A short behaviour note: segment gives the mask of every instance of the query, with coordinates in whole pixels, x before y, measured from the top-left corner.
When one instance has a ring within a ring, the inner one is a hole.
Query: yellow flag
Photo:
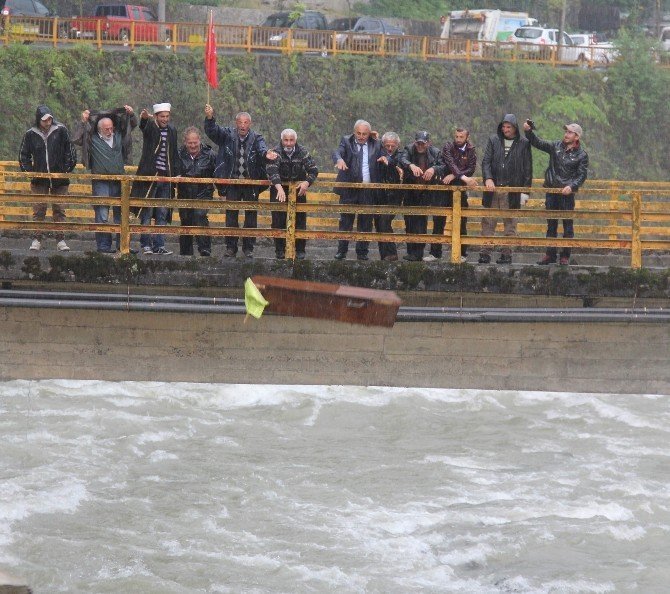
[[[252,316],[257,319],[261,317],[265,308],[269,303],[263,296],[259,290],[252,281],[251,278],[247,278],[244,284],[245,294],[245,305],[247,314]]]

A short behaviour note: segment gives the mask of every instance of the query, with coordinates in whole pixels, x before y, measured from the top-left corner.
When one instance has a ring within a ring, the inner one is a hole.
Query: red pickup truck
[[[155,15],[150,8],[138,5],[112,4],[96,5],[93,17],[77,18],[73,19],[71,28],[69,33],[71,38],[96,38],[99,22],[101,38],[111,40],[117,40],[126,43],[131,39],[131,31],[134,41],[140,42],[144,41],[155,42],[159,39],[159,32],[160,28]],[[165,41],[169,42],[172,37],[172,31],[170,25],[164,25],[165,31],[163,36]]]

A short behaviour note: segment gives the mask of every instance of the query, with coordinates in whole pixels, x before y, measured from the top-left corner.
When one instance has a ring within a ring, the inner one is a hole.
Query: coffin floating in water
[[[283,278],[260,276],[253,276],[252,281],[269,302],[266,311],[284,315],[334,320],[350,323],[374,326],[393,327],[401,301],[394,291],[379,290]]]

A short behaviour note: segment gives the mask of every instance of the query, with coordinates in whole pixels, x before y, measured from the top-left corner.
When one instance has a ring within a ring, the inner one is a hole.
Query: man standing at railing
[[[477,181],[473,176],[476,169],[477,159],[475,148],[470,141],[469,131],[464,128],[457,128],[454,133],[453,142],[447,142],[442,150],[442,159],[445,164],[445,176],[442,180],[444,184],[452,186],[477,186]],[[460,193],[461,208],[468,208],[468,193],[463,189]],[[460,230],[461,237],[467,235],[467,217],[461,217]],[[447,207],[453,207],[453,191],[447,191],[446,202]],[[467,246],[461,244],[461,262],[466,262]],[[433,247],[430,252],[433,253]]]
[[[391,130],[383,134],[381,141],[382,150],[378,160],[380,183],[387,184],[398,184],[402,183],[404,173],[399,164],[399,153],[400,140],[399,135]],[[402,202],[402,191],[392,189],[381,189],[376,192],[375,204],[386,206],[400,206]],[[392,224],[395,214],[376,214],[372,217],[376,233],[393,233]],[[388,241],[379,241],[378,246],[380,259],[384,261],[398,261],[396,242]]]
[[[119,176],[125,174],[125,164],[130,164],[131,150],[131,131],[139,124],[131,106],[126,105],[122,108],[105,111],[96,111],[84,110],[81,115],[81,123],[74,131],[73,142],[82,147],[82,163],[94,174]],[[121,182],[117,180],[109,180],[103,177],[92,181],[92,195],[103,197],[121,197]],[[120,234],[116,233],[116,249],[112,248],[112,233],[95,232],[96,250],[101,253],[114,253],[120,250]],[[109,220],[109,204],[94,205],[95,220],[96,224],[107,224]],[[113,222],[118,225],[121,220],[121,206],[112,206]]]
[[[432,146],[431,135],[426,131],[418,131],[415,136],[415,142],[405,148],[400,157],[400,165],[405,169],[405,183],[411,183],[425,185],[440,183],[445,171],[441,159],[440,150]],[[405,191],[404,206],[419,207],[444,206],[446,192],[435,192],[427,190]],[[405,215],[406,230],[407,234],[427,234],[428,215]],[[402,258],[409,261],[434,261],[439,257],[432,254],[424,258],[425,243],[407,242],[407,254]],[[433,232],[438,235],[443,235],[446,217],[433,216]]]
[[[177,129],[170,123],[171,103],[159,103],[153,105],[153,118],[145,108],[140,113],[140,126],[143,136],[143,148],[137,172],[137,176],[177,177],[180,173],[178,150]],[[164,199],[173,197],[173,185],[168,182],[144,181],[134,181],[130,196],[145,198],[160,198]],[[174,252],[165,247],[165,239],[163,234],[140,234],[140,246],[143,254],[169,255]],[[154,207],[143,207],[140,211],[140,223],[144,226],[150,225],[153,217],[157,226],[167,225],[171,216],[171,209],[165,205]]]
[[[216,122],[212,105],[206,104],[205,109],[204,129],[207,136],[218,145],[218,150],[214,178],[261,180],[267,180],[266,167],[266,159],[271,161],[277,158],[277,153],[267,149],[263,136],[251,129],[252,123],[250,113],[239,112],[235,117],[235,128],[219,126]],[[261,187],[250,185],[218,185],[219,195],[230,201],[250,201],[257,202]],[[225,257],[235,257],[238,250],[238,237],[229,236],[225,238],[226,244]],[[242,237],[242,250],[245,257],[252,258],[255,244],[255,237]],[[226,227],[239,228],[239,210],[226,210]],[[244,228],[257,228],[257,210],[247,210],[245,213]]]
[[[379,183],[379,171],[377,165],[381,143],[377,138],[372,136],[371,124],[364,120],[359,120],[355,122],[353,134],[342,137],[339,145],[333,154],[333,162],[338,172],[335,182],[362,183]],[[374,191],[365,189],[343,188],[336,188],[334,192],[340,196],[340,205],[372,205],[374,201]],[[339,222],[339,231],[352,232],[356,214],[341,212]],[[357,231],[362,232],[372,232],[373,214],[358,214]],[[356,241],[356,248],[357,259],[363,261],[368,260],[369,241]],[[339,240],[335,259],[342,260],[346,258],[349,240]]]
[[[55,120],[49,108],[45,105],[41,105],[36,109],[35,124],[23,136],[19,153],[19,163],[21,171],[45,173],[70,173],[76,165],[76,152],[66,127]],[[68,194],[70,179],[32,178],[30,188],[32,194],[58,196]],[[54,223],[64,222],[66,218],[65,210],[61,204],[52,202],[52,218]],[[48,203],[33,204],[33,220],[41,222],[45,220]],[[57,231],[55,234],[58,251],[69,251],[62,231]],[[38,252],[41,248],[41,232],[34,232],[30,250]]]
[[[315,162],[305,147],[297,143],[297,133],[292,129],[286,129],[281,132],[281,143],[272,150],[279,155],[277,159],[268,164],[267,169],[268,178],[272,184],[270,188],[270,202],[286,202],[286,194],[289,190],[288,182],[298,182],[296,199],[298,203],[306,203],[306,195],[307,189],[316,179],[319,173]],[[272,211],[272,229],[286,229],[287,212],[283,211]],[[286,239],[282,238],[274,238],[276,258],[282,260],[285,256]],[[306,239],[297,239],[295,243],[296,247],[296,259],[305,259]],[[296,229],[306,230],[307,212],[296,212]]]
[[[482,160],[482,170],[484,182],[487,190],[483,194],[482,204],[486,208],[506,210],[521,208],[521,192],[500,192],[500,188],[511,187],[530,187],[532,180],[532,155],[529,141],[520,135],[516,115],[507,113],[498,126],[497,133],[489,138]],[[483,217],[481,221],[481,236],[494,236],[499,217]],[[504,235],[511,238],[516,236],[516,219],[512,217],[503,217]],[[512,264],[512,252],[510,247],[506,246],[501,251],[501,255],[496,262],[500,264]],[[480,251],[479,264],[487,264],[491,261],[490,248],[485,247]]]
[[[544,188],[561,188],[561,193],[546,193],[546,210],[574,211],[575,205],[575,194],[587,179],[589,156],[582,147],[580,143],[583,133],[582,127],[578,123],[565,124],[563,139],[556,141],[546,141],[541,139],[534,133],[532,121],[526,120],[524,127],[525,134],[532,146],[549,154],[549,164],[545,172]],[[537,263],[541,265],[556,263],[557,257],[557,247],[549,247],[546,251],[546,255]],[[574,238],[573,219],[563,219],[563,238]],[[546,237],[556,238],[558,229],[558,219],[548,219]],[[560,265],[569,265],[571,249],[565,245],[560,252]]]

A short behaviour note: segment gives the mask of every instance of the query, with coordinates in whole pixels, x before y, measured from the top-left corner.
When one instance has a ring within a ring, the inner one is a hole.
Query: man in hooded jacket
[[[21,170],[27,172],[52,173],[70,173],[76,165],[76,152],[67,129],[62,123],[56,121],[50,109],[45,105],[39,105],[36,111],[34,125],[24,133],[19,152],[19,165]],[[30,188],[32,194],[58,196],[68,194],[69,178],[32,178]],[[48,204],[45,202],[33,204],[33,221],[45,221]],[[66,218],[65,210],[61,204],[52,202],[52,218],[54,223],[64,222]],[[62,232],[55,232],[58,251],[69,251]],[[37,251],[41,249],[41,233],[35,232],[29,250]]]
[[[482,170],[484,182],[487,189],[483,194],[482,204],[485,208],[502,209],[519,209],[521,205],[521,191],[510,192],[498,191],[502,187],[530,187],[532,182],[532,157],[530,141],[520,135],[516,115],[507,113],[498,126],[496,134],[491,136],[488,140],[482,160]],[[499,219],[495,217],[483,217],[481,223],[481,235],[488,237],[493,236]],[[511,238],[516,236],[516,219],[512,217],[503,217],[504,235]],[[501,255],[496,262],[500,264],[512,264],[511,247],[505,246],[501,251]],[[488,264],[491,260],[490,249],[487,245],[480,251],[479,264]]]

